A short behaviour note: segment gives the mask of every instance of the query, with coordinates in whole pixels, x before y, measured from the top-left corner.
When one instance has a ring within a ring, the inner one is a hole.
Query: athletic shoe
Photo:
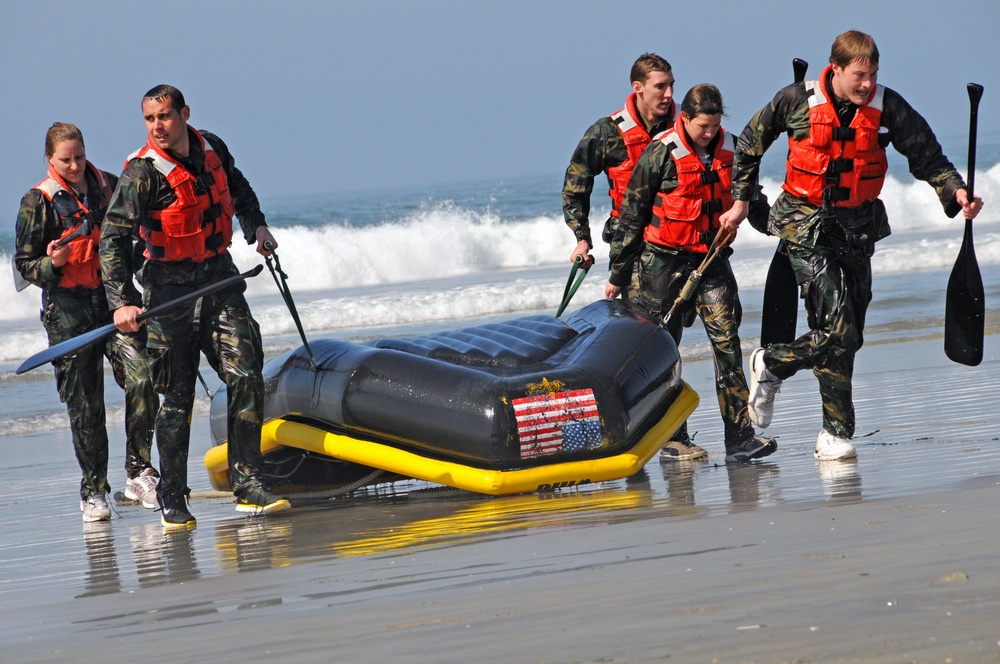
[[[750,369],[748,411],[751,421],[760,428],[766,428],[770,423],[773,415],[774,399],[780,389],[782,382],[767,370],[764,363],[764,348],[758,348],[751,352],[749,365]]]
[[[832,461],[856,458],[856,452],[853,446],[847,439],[834,435],[823,429],[820,433],[817,440],[814,456],[816,459],[824,461]]]
[[[661,450],[659,456],[661,461],[683,461],[706,460],[708,455],[706,450],[691,442],[676,441],[672,440],[665,444]]]
[[[126,498],[140,502],[145,509],[153,509],[157,506],[156,499],[156,487],[159,479],[152,468],[145,468],[136,478],[127,478],[124,494]]]
[[[101,492],[88,497],[80,502],[83,522],[88,522],[109,521],[111,514],[110,509],[105,492]]]
[[[257,514],[268,512],[280,511],[291,507],[289,500],[285,497],[276,495],[260,479],[252,479],[237,491],[236,511]]]
[[[738,443],[732,444],[727,443],[726,448],[726,463],[748,463],[752,460],[765,457],[775,452],[777,448],[777,444],[775,439],[771,437],[759,435],[750,435]]]
[[[184,495],[165,496],[157,494],[156,499],[161,509],[161,523],[166,528],[185,528],[190,529],[196,526],[196,518],[188,511]]]

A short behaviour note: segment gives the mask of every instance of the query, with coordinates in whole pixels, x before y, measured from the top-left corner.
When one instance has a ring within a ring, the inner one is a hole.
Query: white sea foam
[[[523,215],[517,220],[505,219],[489,209],[470,209],[446,200],[419,206],[386,222],[364,225],[316,222],[274,227],[282,267],[307,332],[367,328],[555,310],[562,298],[573,241],[558,212]],[[872,265],[876,273],[887,274],[951,267],[961,242],[963,221],[945,217],[933,190],[924,183],[889,177],[883,192],[894,234],[880,244]],[[46,347],[38,319],[39,291],[33,287],[15,293],[11,271],[0,271],[0,329],[5,333],[0,362],[14,362]],[[758,233],[745,225],[734,247],[733,265],[743,289],[761,288],[764,283],[775,239]],[[265,336],[294,335],[297,329],[266,272],[249,283],[248,296]],[[988,207],[976,222],[976,251],[981,264],[1000,264],[1000,213]],[[576,296],[574,304],[602,298],[607,266],[607,245],[598,240],[594,253],[598,261]],[[1000,200],[1000,164],[977,174],[977,191],[987,202]],[[246,269],[262,259],[239,239],[232,250],[238,264]],[[773,201],[781,189],[778,180],[764,179],[765,192]],[[594,210],[594,219],[602,219],[607,210]],[[10,254],[0,254],[0,260],[10,263]]]

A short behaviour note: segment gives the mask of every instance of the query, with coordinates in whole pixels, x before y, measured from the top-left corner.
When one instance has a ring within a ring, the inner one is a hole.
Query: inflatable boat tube
[[[635,318],[621,300],[601,300],[564,319],[539,315],[450,332],[358,344],[334,340],[309,342],[317,365],[314,369],[303,347],[268,361],[264,370],[266,396],[261,446],[268,466],[264,479],[288,494],[348,483],[378,468],[398,478],[413,478],[491,495],[542,491],[627,477],[641,469],[698,406],[698,395],[681,380],[681,361],[672,337],[657,325]],[[229,490],[226,438],[226,396],[224,386],[213,396],[211,421],[214,446],[204,460],[214,489]]]

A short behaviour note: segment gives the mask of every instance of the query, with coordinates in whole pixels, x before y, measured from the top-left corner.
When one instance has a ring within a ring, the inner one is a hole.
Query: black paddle
[[[94,343],[114,333],[118,328],[112,323],[49,347],[25,360],[16,371],[18,375]],[[248,271],[232,276],[143,312],[135,318],[139,322],[160,315],[167,311],[232,286],[238,282],[257,275],[263,270],[263,265],[259,264]]]
[[[779,242],[769,267],[763,296],[760,346],[766,346],[773,343],[788,343],[794,340],[798,311],[798,288],[790,261],[785,251],[784,242]],[[793,61],[793,70],[795,83],[803,82],[809,63],[796,57]]]
[[[970,366],[978,366],[983,359],[985,308],[984,287],[973,244],[972,219],[966,218],[962,244],[948,282],[946,297],[944,338],[946,356],[954,362]],[[974,189],[978,108],[984,87],[970,82],[967,87],[971,106],[968,157],[967,193],[969,201],[974,201]]]

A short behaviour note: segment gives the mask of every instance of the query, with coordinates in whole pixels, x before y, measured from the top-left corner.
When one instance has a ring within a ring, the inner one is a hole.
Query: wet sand
[[[648,662],[1000,661],[1000,423],[994,397],[1000,384],[1000,337],[989,336],[984,364],[970,369],[947,361],[939,339],[868,345],[859,357],[855,384],[859,434],[857,462],[816,462],[810,454],[821,421],[814,377],[804,373],[785,383],[769,433],[778,436],[779,451],[762,462],[738,467],[722,466],[721,430],[708,362],[688,362],[683,373],[703,398],[690,426],[712,457],[708,464],[651,464],[634,478],[554,494],[487,498],[410,482],[255,520],[237,514],[225,498],[205,497],[191,503],[198,529],[164,534],[154,512],[122,505],[110,524],[82,524],[74,503],[78,478],[67,435],[4,439],[5,464],[0,473],[6,496],[0,509],[0,660],[23,662],[93,659],[104,661],[253,661]],[[192,489],[209,489],[200,457],[207,448],[207,417],[198,417],[191,459]],[[113,430],[112,484],[122,485],[120,433]]]

